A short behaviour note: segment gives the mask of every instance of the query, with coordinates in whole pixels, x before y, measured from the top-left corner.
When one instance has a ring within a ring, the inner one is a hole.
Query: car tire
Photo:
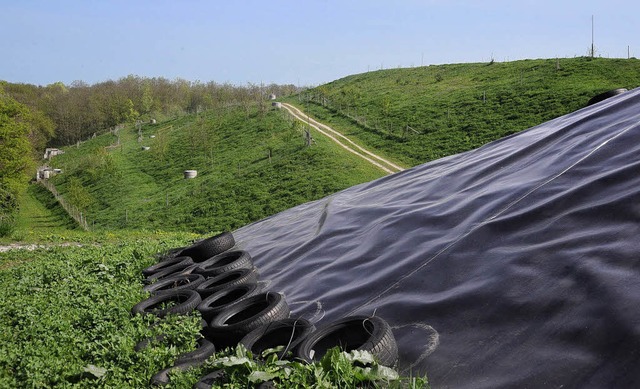
[[[142,274],[146,277],[150,276],[161,271],[165,271],[171,269],[181,269],[193,264],[192,258],[185,256],[178,256],[155,264],[148,267],[142,270]]]
[[[188,247],[181,251],[181,255],[191,256],[195,262],[202,262],[214,256],[222,253],[230,249],[236,244],[232,234],[229,232],[223,232],[223,233],[207,238]]]
[[[143,290],[153,294],[161,293],[169,291],[183,290],[187,289],[194,290],[206,279],[200,274],[195,274],[180,274],[164,278],[152,284],[144,286]]]
[[[388,323],[379,317],[353,316],[341,319],[314,332],[305,338],[298,347],[297,356],[308,362],[319,361],[326,353],[330,349],[337,346],[341,347],[343,351],[361,350],[368,351],[372,354],[379,364],[386,366],[394,366],[398,358],[398,346]]]
[[[229,286],[218,291],[203,299],[196,309],[200,312],[204,320],[210,322],[215,316],[215,315],[229,306],[258,293],[259,289],[256,283],[251,283],[249,284],[242,284]]]
[[[288,318],[290,313],[289,308],[284,298],[281,294],[272,292],[264,292],[244,299],[226,308],[217,314],[210,322],[209,327],[212,331],[216,331],[224,334],[244,336],[251,331],[267,323]]]
[[[253,269],[253,263],[250,254],[243,250],[234,250],[232,251],[228,251],[212,257],[203,262],[200,263],[199,268],[194,271],[203,275],[207,278],[210,278],[231,271],[244,268],[249,269]]]
[[[197,341],[197,345],[195,350],[178,356],[174,364],[182,364],[189,361],[205,361],[217,351],[215,347],[210,341],[201,338]]]
[[[620,89],[616,89],[605,92],[597,95],[593,97],[588,101],[587,106],[589,106],[605,100],[611,97],[627,92],[627,89],[623,88],[618,88]]]
[[[266,350],[282,346],[286,347],[277,354],[279,359],[285,359],[289,351],[295,355],[297,347],[315,328],[308,320],[300,318],[289,318],[268,323],[251,331],[241,339],[240,343],[244,345],[246,349],[252,352],[254,358],[260,358],[262,353]]]
[[[132,309],[132,314],[139,314],[143,315],[152,314],[161,318],[171,314],[187,314],[195,309],[201,301],[201,297],[196,291],[190,290],[181,290],[179,291],[174,291],[153,295],[135,305]],[[162,309],[158,309],[158,305],[169,302],[174,302],[178,304]]]
[[[168,269],[162,270],[149,276],[143,280],[144,285],[149,285],[167,278],[179,275],[183,275],[192,274],[198,268],[198,264],[192,264],[185,267]]]
[[[255,269],[240,269],[221,274],[211,278],[207,279],[196,288],[196,291],[201,295],[203,299],[225,288],[236,285],[247,284],[256,284],[258,279],[258,275]]]
[[[228,383],[228,377],[224,369],[220,369],[209,373],[201,378],[193,387],[195,389],[211,389],[215,384],[217,388],[218,387],[223,387],[224,383]]]

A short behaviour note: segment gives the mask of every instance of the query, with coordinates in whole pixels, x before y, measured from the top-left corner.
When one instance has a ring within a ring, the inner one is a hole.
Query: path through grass
[[[70,218],[63,208],[59,205],[51,194],[43,187],[37,184],[33,184],[29,186],[20,199],[20,207],[16,222],[16,228],[11,237],[11,240],[16,241],[33,242],[40,241],[53,234],[62,235],[79,232],[80,230],[74,220]]]

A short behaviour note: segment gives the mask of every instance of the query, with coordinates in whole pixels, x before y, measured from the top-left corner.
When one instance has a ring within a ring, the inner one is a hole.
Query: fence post
[[[89,229],[87,224],[85,215],[81,212],[78,211],[75,207],[68,204],[66,202],[59,194],[53,183],[46,180],[39,181],[54,197],[59,204],[65,211],[83,230],[88,231]]]

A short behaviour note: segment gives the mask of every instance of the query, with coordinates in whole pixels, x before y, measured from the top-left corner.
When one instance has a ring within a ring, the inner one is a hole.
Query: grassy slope
[[[53,164],[65,171],[53,180],[59,190],[73,202],[72,177],[79,179],[83,188],[75,198],[86,198],[89,223],[104,228],[145,228],[169,230],[189,230],[203,233],[233,229],[307,201],[321,198],[342,189],[383,176],[383,172],[323,139],[317,137],[317,144],[309,148],[304,147],[301,133],[278,111],[270,110],[262,114],[255,109],[247,114],[244,109],[234,108],[223,111],[189,116],[143,128],[142,142],[138,143],[136,129],[129,127],[120,131],[121,146],[106,151],[105,146],[115,143],[116,135],[107,134],[75,147],[68,147],[65,154],[54,159]],[[191,180],[184,180],[181,173],[187,169],[198,169],[198,178]],[[140,150],[142,145],[152,147],[147,151]]]
[[[316,118],[337,128],[366,145],[392,158],[412,166],[445,156],[476,148],[488,142],[528,128],[584,107],[587,101],[597,93],[623,87],[631,89],[640,85],[640,60],[584,58],[527,60],[504,63],[453,64],[403,69],[383,70],[349,76],[311,90],[308,94],[317,98],[322,94],[328,101],[328,109],[314,103],[308,104],[303,96],[288,98],[289,102],[305,109],[309,108]],[[422,134],[403,131],[407,124]]]
[[[78,240],[76,238],[82,239],[83,232],[76,223],[57,202],[52,194],[41,185],[31,184],[26,189],[19,198],[19,207],[14,231],[8,236],[0,238],[0,245],[9,245],[13,243],[20,242],[19,244],[30,243],[28,244],[60,241],[62,237]]]

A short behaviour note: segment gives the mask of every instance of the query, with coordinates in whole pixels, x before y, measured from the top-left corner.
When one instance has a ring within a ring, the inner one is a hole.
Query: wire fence
[[[57,201],[67,213],[70,217],[74,219],[83,230],[88,231],[90,230],[86,215],[76,207],[70,204],[65,200],[63,196],[59,194],[53,183],[47,180],[40,180],[39,183],[52,193]]]

